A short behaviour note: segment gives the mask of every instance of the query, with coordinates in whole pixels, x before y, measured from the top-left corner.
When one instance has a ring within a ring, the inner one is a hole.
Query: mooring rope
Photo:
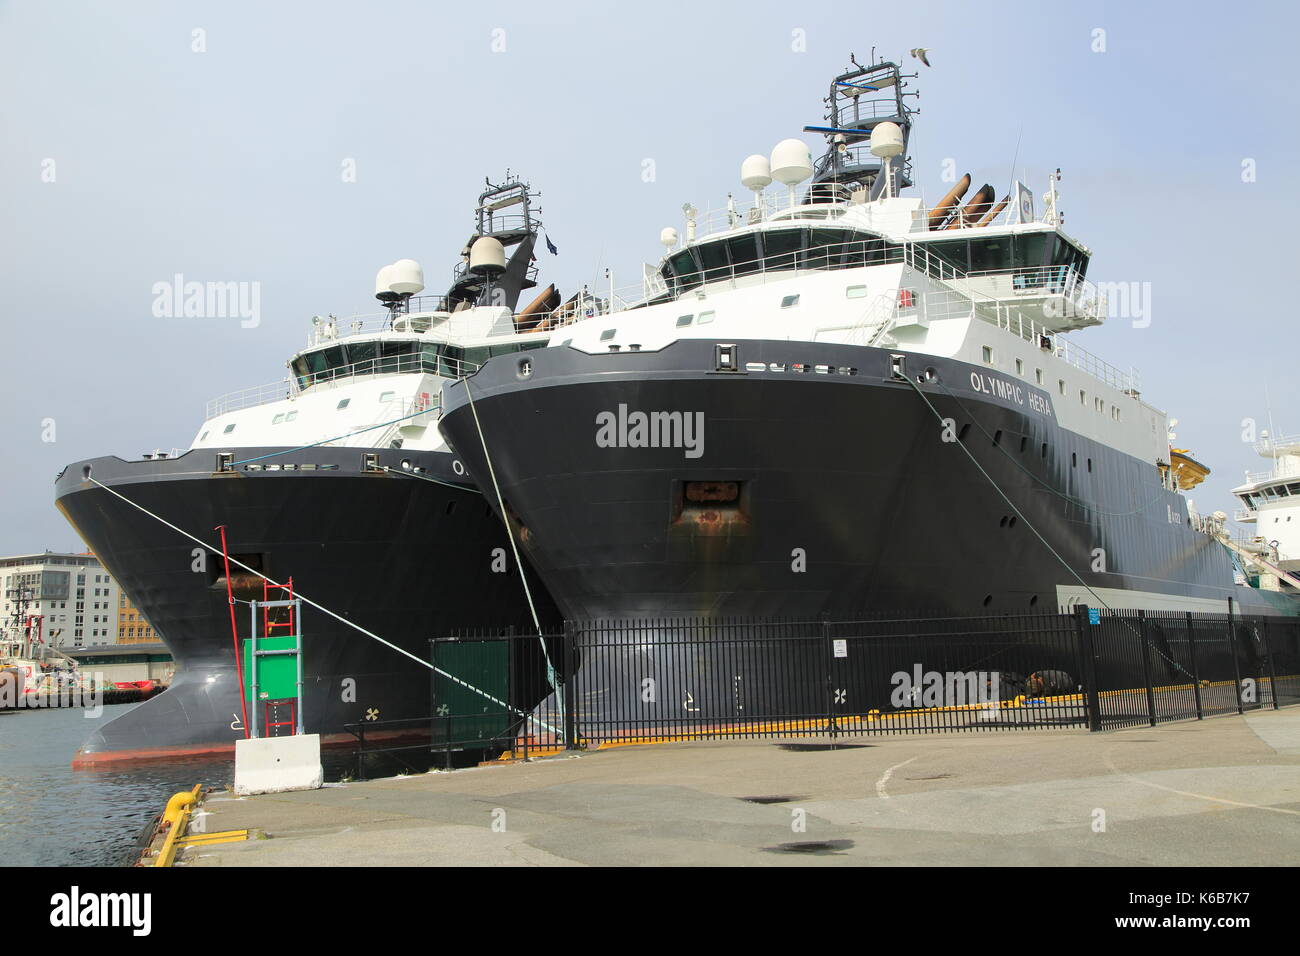
[[[553,727],[506,702],[427,661],[422,659],[296,591],[294,596],[315,609],[421,665],[517,715],[532,720],[549,731],[559,733],[558,728]],[[211,552],[217,550],[203,540],[179,527],[87,474],[85,479],[126,503]],[[285,587],[261,572],[232,557],[228,561],[276,587]]]
[[[489,474],[498,502],[501,515],[533,620],[546,664],[549,684],[557,694],[562,694],[546,644],[543,632],[527,580],[526,570],[521,560],[515,539],[515,535],[510,525],[508,515],[490,456],[473,397],[469,378],[462,378],[469,404],[483,451]]]

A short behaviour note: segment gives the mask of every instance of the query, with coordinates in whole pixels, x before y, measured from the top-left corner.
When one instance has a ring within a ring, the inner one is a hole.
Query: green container
[[[299,697],[297,654],[284,654],[254,659],[251,640],[243,640],[243,661],[245,694],[248,705],[253,706],[253,673],[256,666],[257,697],[260,701],[294,699]],[[257,647],[259,651],[299,650],[299,642],[296,636],[258,638]]]
[[[433,661],[436,667],[453,677],[434,672],[432,691],[434,717],[432,730],[434,745],[462,749],[486,748],[491,742],[509,737],[511,720],[505,703],[509,698],[509,641],[440,641],[433,644]],[[481,693],[458,682],[463,681]]]

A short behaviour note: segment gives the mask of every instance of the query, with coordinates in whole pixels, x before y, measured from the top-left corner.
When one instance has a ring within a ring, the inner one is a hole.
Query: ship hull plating
[[[84,745],[76,763],[226,751],[244,734],[218,526],[225,525],[230,554],[280,582],[292,577],[296,591],[423,660],[429,660],[429,639],[459,628],[522,625],[530,619],[518,574],[510,567],[498,573],[509,544],[499,523],[448,453],[314,448],[269,458],[277,470],[219,472],[215,453],[195,450],[172,460],[133,462],[108,457],[69,465],[56,484],[56,503],[157,632],[176,659],[177,673],[169,690],[101,728]],[[309,606],[302,621],[305,678],[303,713],[307,729],[346,742],[345,724],[428,717],[430,678],[427,668]],[[262,599],[262,581],[232,568],[237,600]],[[398,470],[403,460],[446,485],[366,468],[365,457]],[[209,545],[205,548],[86,479],[91,477]],[[553,623],[557,612],[536,582],[532,590],[545,623]],[[234,461],[274,454],[284,449],[232,449]],[[249,608],[239,603],[235,617],[241,640],[249,635]]]
[[[1164,488],[1155,466],[1058,426],[1048,393],[1025,384],[1018,401],[976,387],[978,368],[915,353],[902,360],[916,387],[893,374],[891,353],[882,349],[782,341],[737,341],[733,372],[718,370],[714,342],[685,339],[657,352],[592,355],[561,347],[490,361],[476,376],[444,388],[443,434],[475,474],[488,475],[482,447],[487,446],[503,498],[519,526],[519,542],[566,616],[579,619],[693,616],[808,617],[902,610],[970,612],[1090,605],[1226,610],[1229,596],[1247,611],[1289,610],[1289,601],[1234,585],[1232,566],[1223,546],[1192,527],[1183,497]]]

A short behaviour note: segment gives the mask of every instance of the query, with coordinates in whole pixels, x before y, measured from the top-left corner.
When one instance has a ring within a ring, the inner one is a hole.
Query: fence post
[[[1268,660],[1270,683],[1270,694],[1274,710],[1280,709],[1278,698],[1278,685],[1274,658],[1272,654],[1268,631],[1268,618],[1259,618],[1259,624],[1263,638],[1264,649]]]
[[[833,740],[837,738],[837,726],[834,710],[834,680],[833,671],[834,665],[833,648],[830,623],[827,614],[823,613],[821,617],[821,627],[826,679],[826,711],[828,732]]]
[[[1203,719],[1203,710],[1200,679],[1195,650],[1195,633],[1192,614],[1189,610],[1186,614],[1188,641],[1188,653],[1193,679],[1193,686],[1197,720]]]
[[[1227,633],[1228,646],[1232,657],[1234,672],[1234,681],[1236,704],[1238,714],[1244,713],[1240,672],[1237,656],[1236,644],[1233,626],[1233,598],[1229,597],[1228,602]]]
[[[1140,640],[1142,645],[1142,658],[1149,722],[1152,727],[1157,724],[1155,707],[1149,648],[1149,626],[1144,610],[1138,610]]]
[[[574,712],[574,704],[571,699],[573,690],[568,679],[570,675],[570,662],[574,659],[572,647],[575,629],[571,621],[567,618],[564,623],[559,657],[561,661],[560,670],[557,679],[562,717],[562,722],[566,750],[578,750],[576,735],[576,720]]]
[[[1083,669],[1085,699],[1088,712],[1088,725],[1091,732],[1101,731],[1101,719],[1093,637],[1089,620],[1089,608],[1085,605],[1076,605],[1074,611],[1077,641]]]

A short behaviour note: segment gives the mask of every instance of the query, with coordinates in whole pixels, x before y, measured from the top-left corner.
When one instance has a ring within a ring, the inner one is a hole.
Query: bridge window
[[[748,275],[762,270],[756,234],[750,234],[737,237],[727,240],[727,247],[735,276]]]

